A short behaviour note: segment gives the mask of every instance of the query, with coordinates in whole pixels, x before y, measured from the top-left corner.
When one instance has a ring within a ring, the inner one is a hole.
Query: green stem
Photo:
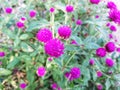
[[[65,26],[67,24],[68,16],[66,11],[65,16]]]
[[[66,67],[72,59],[76,53],[75,51],[73,54],[69,59],[65,65]]]
[[[54,28],[55,30],[54,25],[54,13],[52,13],[52,14],[51,18],[52,16],[51,21],[52,27],[53,39],[54,37]]]

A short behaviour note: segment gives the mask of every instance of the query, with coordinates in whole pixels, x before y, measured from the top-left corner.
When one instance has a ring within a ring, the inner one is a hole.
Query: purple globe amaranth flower
[[[94,59],[90,59],[89,62],[90,65],[94,65],[95,62]]]
[[[120,53],[120,47],[115,50]]]
[[[5,52],[0,52],[0,57],[4,57],[5,56]]]
[[[55,90],[59,87],[58,86],[56,83],[53,83],[51,86],[52,89]]]
[[[115,3],[111,1],[110,0],[107,4],[107,8],[112,9],[116,9],[117,8]]]
[[[56,10],[55,9],[54,7],[51,7],[49,11],[52,13]]]
[[[27,85],[26,83],[21,83],[20,86],[21,89],[25,89]]]
[[[112,39],[113,37],[113,35],[111,34],[109,34],[109,39]]]
[[[106,25],[108,28],[110,25],[109,21]]]
[[[82,21],[81,20],[77,20],[76,23],[76,25],[81,25],[82,23]]]
[[[90,0],[90,3],[95,4],[99,4],[100,2],[100,0]]]
[[[80,68],[76,67],[72,67],[74,68],[71,68],[70,72],[66,72],[65,75],[65,77],[69,79],[71,81],[75,79],[76,79],[80,78],[81,74],[81,72]]]
[[[103,88],[104,87],[100,84],[97,85],[97,90],[102,90]]]
[[[50,30],[46,28],[41,28],[43,29],[40,29],[36,35],[36,37],[38,41],[46,43],[47,42],[53,38],[51,30]]]
[[[29,13],[29,16],[32,18],[36,17],[37,12],[35,10],[31,10]]]
[[[117,28],[113,25],[111,25],[110,28],[111,31],[117,31]]]
[[[99,18],[99,15],[96,15],[95,18]]]
[[[37,73],[38,76],[41,77],[45,76],[46,72],[46,71],[45,67],[42,66],[38,68],[36,73]]]
[[[106,51],[109,52],[114,52],[116,48],[115,44],[113,43],[115,42],[108,42],[105,46]]]
[[[21,17],[21,21],[25,21],[27,19],[25,17]]]
[[[107,58],[105,62],[108,67],[113,67],[114,65],[114,61],[112,59],[108,58]]]
[[[24,23],[20,21],[19,20],[16,24],[17,27],[20,28],[24,28]]]
[[[74,40],[73,39],[70,43],[70,44],[77,45],[78,45],[76,41]]]
[[[52,57],[58,58],[59,57],[64,53],[64,45],[59,39],[55,38],[56,39],[52,39],[45,44],[44,47],[45,53]]]
[[[111,9],[109,13],[109,16],[110,20],[114,21],[116,23],[120,24],[120,11],[116,9]]]
[[[97,77],[101,77],[103,75],[101,71],[97,71]]]
[[[106,52],[105,48],[98,48],[96,51],[96,55],[100,57],[105,57],[106,56]]]
[[[65,39],[68,39],[71,35],[72,31],[70,27],[68,26],[61,26],[58,28],[58,32],[59,36]]]
[[[12,12],[12,8],[11,7],[7,7],[6,6],[5,11],[7,14],[11,14]]]
[[[74,7],[71,5],[67,5],[66,8],[66,12],[70,13],[74,11]]]

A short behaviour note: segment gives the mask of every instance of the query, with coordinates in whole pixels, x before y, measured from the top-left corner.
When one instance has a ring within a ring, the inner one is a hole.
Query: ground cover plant
[[[111,1],[107,2],[107,3],[102,0],[17,0],[19,1],[14,0],[6,1],[0,0],[0,35],[1,33],[0,40],[0,90],[120,90],[119,84],[120,62],[120,46],[112,34],[112,32],[118,31],[117,30],[116,26],[120,24],[120,10],[118,10],[116,5]]]

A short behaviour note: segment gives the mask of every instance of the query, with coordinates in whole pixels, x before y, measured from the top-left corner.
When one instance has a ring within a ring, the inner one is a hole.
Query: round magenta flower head
[[[112,59],[108,58],[107,58],[105,62],[108,67],[113,67],[114,65],[114,61]]]
[[[103,88],[104,87],[100,84],[97,85],[97,90],[102,90]]]
[[[76,23],[77,25],[81,25],[82,23],[82,21],[81,20],[77,20]]]
[[[40,29],[36,35],[36,37],[38,41],[46,43],[47,42],[53,38],[51,30],[50,30],[46,28],[41,28],[43,29]]]
[[[49,11],[52,13],[56,10],[55,9],[54,7],[51,7]]]
[[[97,77],[101,77],[103,75],[101,71],[97,71]]]
[[[109,21],[106,25],[108,28],[110,25]]]
[[[113,37],[113,35],[111,34],[109,34],[109,39],[112,39]]]
[[[80,68],[76,67],[72,67],[74,68],[71,68],[70,72],[66,72],[65,75],[65,77],[69,79],[71,81],[75,79],[76,79],[80,78],[81,74],[81,72]]]
[[[76,79],[80,78],[81,74],[81,72],[80,68],[76,67],[73,67],[73,69],[72,67],[70,71],[71,77],[73,80]]]
[[[111,31],[117,31],[116,27],[113,25],[111,25],[110,28]]]
[[[45,68],[41,66],[41,67],[38,68],[36,73],[37,73],[38,76],[41,77],[45,76],[46,72],[46,69]]]
[[[116,51],[120,53],[120,48],[119,46],[116,50]]]
[[[58,86],[56,83],[53,83],[51,86],[52,89],[55,90],[59,87]]]
[[[111,9],[109,13],[109,16],[110,20],[114,21],[116,23],[120,24],[120,11],[116,9]]]
[[[12,8],[11,7],[7,7],[6,6],[5,11],[7,14],[11,14],[12,12]]]
[[[25,17],[21,17],[21,21],[25,21],[27,19]]]
[[[93,4],[99,4],[100,2],[100,0],[91,0],[89,1]]]
[[[90,65],[94,65],[95,62],[94,59],[90,59],[89,62]]]
[[[99,15],[96,15],[95,18],[99,18]]]
[[[98,48],[96,51],[96,55],[100,57],[105,57],[106,55],[106,50],[103,48]]]
[[[114,2],[110,1],[107,3],[107,8],[112,9],[116,9],[116,4]]]
[[[4,57],[5,56],[5,52],[0,52],[0,57]]]
[[[79,44],[74,40],[73,39],[70,43],[70,44],[77,45]]]
[[[59,39],[55,38],[56,39],[52,39],[46,43],[44,47],[45,53],[52,57],[58,58],[59,57],[64,53],[64,45]]]
[[[26,83],[21,83],[20,86],[21,89],[25,89],[27,85]]]
[[[29,13],[29,16],[32,18],[36,17],[37,12],[35,10],[31,10]]]
[[[116,47],[114,43],[115,42],[108,42],[105,46],[107,52],[111,52],[115,51]]]
[[[61,26],[58,28],[58,32],[59,36],[65,39],[68,39],[71,35],[72,31],[70,27],[68,26]]]
[[[74,7],[71,5],[67,5],[66,8],[66,12],[70,13],[74,11]]]
[[[16,24],[17,27],[20,28],[24,28],[24,23],[20,21],[19,20]]]

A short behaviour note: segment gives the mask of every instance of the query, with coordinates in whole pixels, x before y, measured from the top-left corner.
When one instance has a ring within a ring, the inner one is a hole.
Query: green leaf
[[[8,69],[13,69],[19,62],[19,60],[16,56],[7,66]]]
[[[22,34],[20,37],[21,40],[25,40],[33,37],[33,34],[29,33],[25,33],[27,34]]]
[[[88,43],[87,46],[85,43],[85,47],[88,49],[96,49],[100,47],[98,44],[94,43],[90,42],[92,43]]]
[[[14,43],[14,47],[17,47],[19,45],[20,41],[21,40],[17,37],[16,36]]]
[[[25,52],[33,52],[34,51],[33,48],[26,43],[24,42],[23,41],[20,45],[22,50]]]
[[[106,85],[106,90],[110,90],[109,89],[111,85],[109,78],[106,80],[105,87]]]
[[[2,68],[0,68],[0,76],[6,76],[11,74],[12,72],[9,70]]]
[[[27,72],[27,79],[30,84],[32,84],[33,83],[35,78],[34,77],[34,73],[32,69],[29,69]]]
[[[49,22],[47,20],[43,19],[39,20],[41,21],[32,21],[28,26],[27,30],[26,31],[30,32],[34,30],[35,29],[39,29],[43,27],[49,26]]]

